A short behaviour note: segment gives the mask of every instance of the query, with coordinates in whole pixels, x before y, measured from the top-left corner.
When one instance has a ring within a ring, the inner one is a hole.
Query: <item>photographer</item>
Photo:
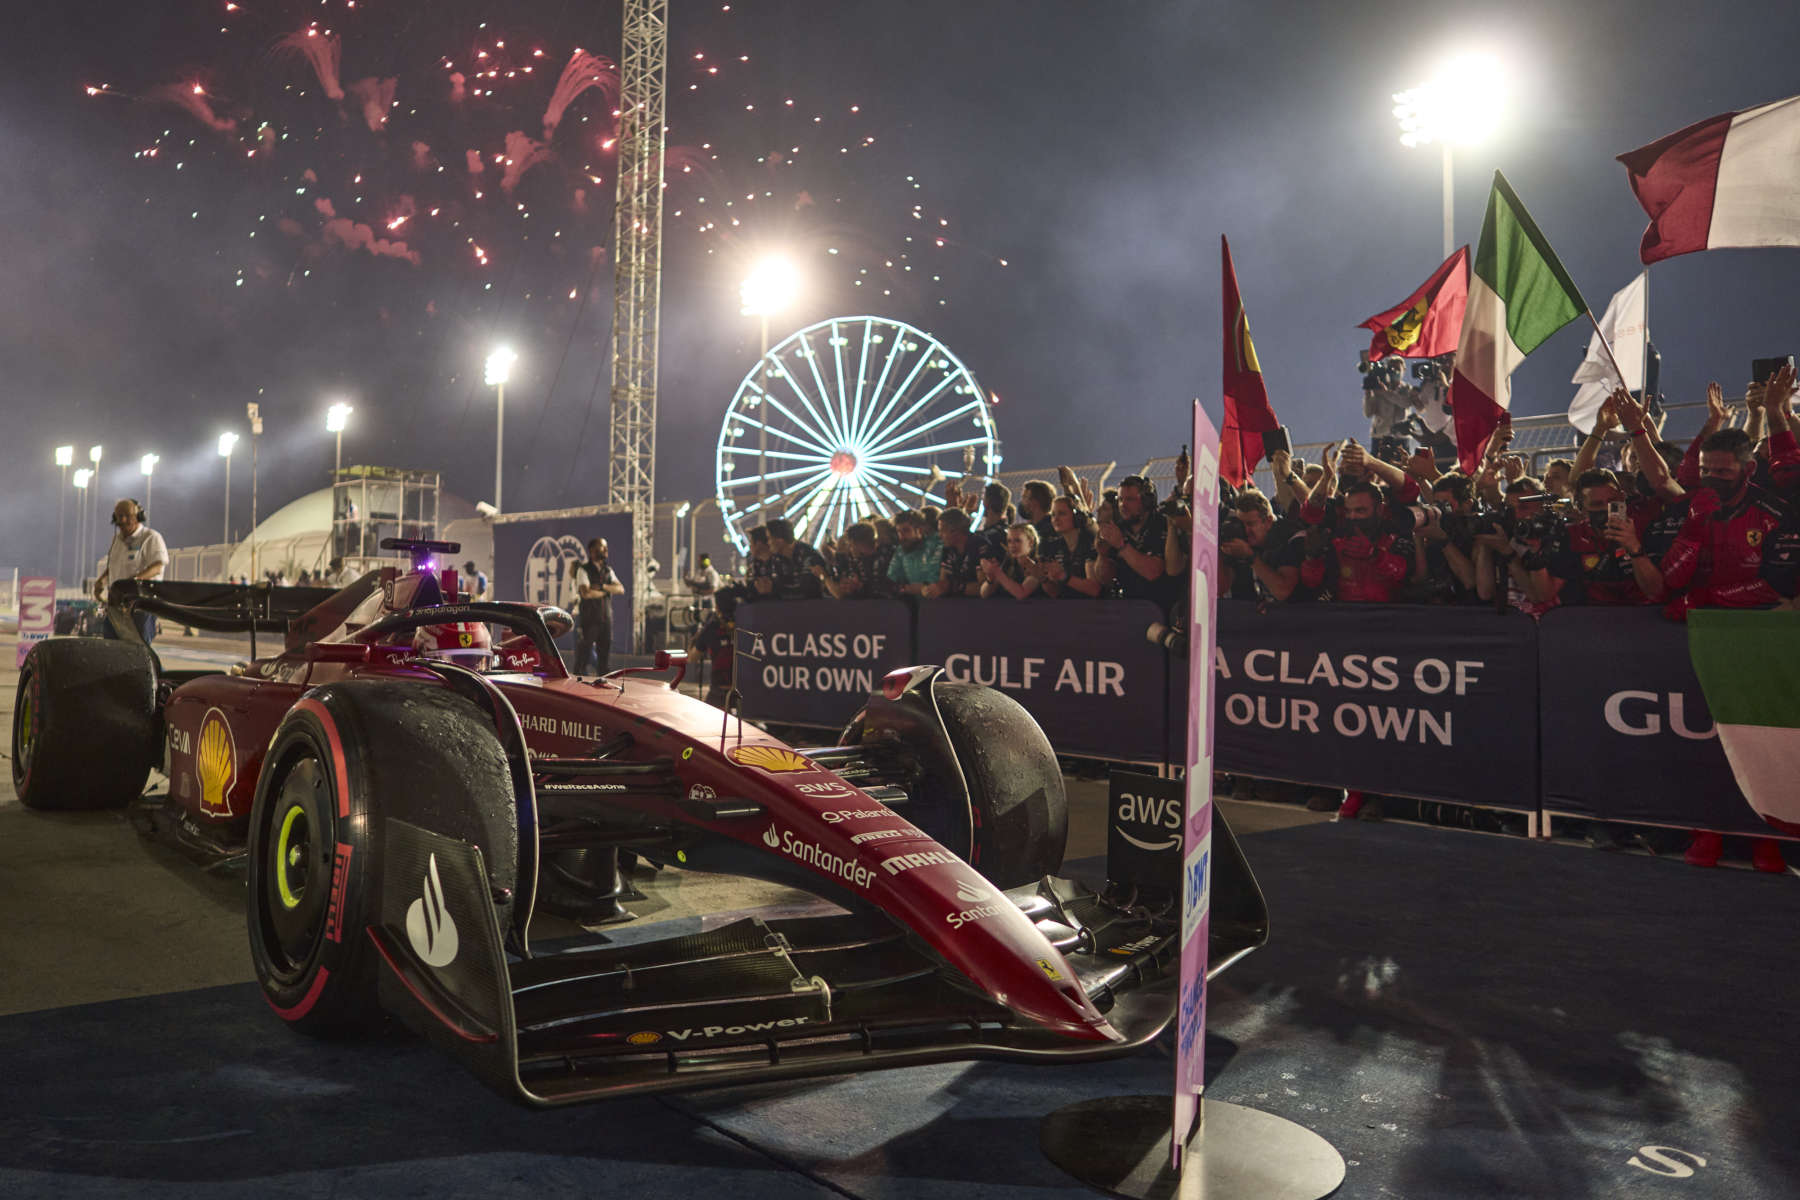
[[[1637,605],[1649,602],[1636,580],[1631,552],[1624,546],[1619,527],[1630,523],[1623,491],[1611,470],[1599,469],[1583,473],[1575,482],[1576,507],[1544,566],[1535,570],[1531,588],[1535,595],[1562,605]]]
[[[1166,520],[1158,509],[1154,484],[1141,476],[1131,475],[1119,482],[1115,520],[1102,520],[1097,537],[1111,550],[1115,579],[1119,592],[1126,597],[1149,599],[1163,603],[1169,592],[1163,551],[1166,535]]]
[[[1475,581],[1476,534],[1490,523],[1475,507],[1472,480],[1458,472],[1437,476],[1431,483],[1432,503],[1425,510],[1425,522],[1417,530],[1419,598],[1426,603],[1457,604],[1480,603]]]
[[[1222,576],[1219,586],[1221,596],[1260,602],[1284,603],[1292,599],[1312,599],[1313,588],[1297,596],[1305,553],[1304,535],[1285,520],[1276,520],[1268,499],[1255,489],[1239,490],[1227,513],[1221,515],[1219,530]]]
[[[1476,583],[1479,599],[1492,603],[1503,595],[1507,604],[1535,618],[1556,605],[1546,586],[1534,592],[1532,584],[1535,571],[1547,566],[1560,524],[1540,481],[1525,475],[1507,484],[1505,510],[1494,525],[1476,534]]]

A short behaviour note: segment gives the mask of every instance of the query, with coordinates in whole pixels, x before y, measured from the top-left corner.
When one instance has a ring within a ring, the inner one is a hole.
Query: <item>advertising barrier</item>
[[[540,514],[521,514],[519,519],[501,519],[493,522],[494,566],[492,585],[497,600],[521,600],[567,607],[575,616],[568,574],[568,564],[586,559],[585,545],[593,536],[607,539],[610,565],[626,591],[613,598],[612,650],[617,653],[630,652],[632,632],[630,598],[632,585],[631,522],[630,514],[580,509]],[[562,649],[571,653],[576,645],[573,632],[556,641]]]
[[[1033,716],[1056,749],[1065,754],[1144,762],[1164,761],[1168,665],[1166,652],[1146,640],[1145,630],[1165,619],[1156,604],[1142,600],[1075,601],[1044,599],[1017,602],[948,600],[922,603],[918,609],[916,662],[942,664],[948,678],[992,686],[1013,698]]]
[[[905,603],[893,600],[841,601],[820,599],[743,604],[737,609],[738,686],[743,698],[743,713],[749,720],[769,720],[841,730],[891,669],[913,664],[912,613]]]
[[[1360,604],[1276,606],[1262,613],[1250,602],[1221,601],[1216,659],[1216,768],[1249,776],[1526,811],[1537,808],[1537,630],[1522,614],[1434,607]]]
[[[1774,832],[1758,818],[1738,788],[1718,738],[1688,651],[1686,626],[1663,618],[1658,609],[1568,608],[1546,613],[1540,628],[1541,685],[1542,807],[1549,813],[1768,836]]]
[[[1220,601],[1214,662],[1215,768],[1249,776],[1519,811],[1767,835],[1735,783],[1688,656],[1685,626],[1665,620],[1657,609],[1557,608],[1539,620],[1478,609],[1351,604],[1277,606],[1261,612],[1250,602]],[[1188,664],[1144,639],[1160,612],[1148,601],[927,601],[913,609],[903,601],[818,601],[751,604],[739,609],[740,647],[758,657],[740,662],[748,715],[755,720],[839,729],[890,669],[915,663],[942,663],[949,678],[993,685],[1030,711],[1059,753],[1124,762],[1185,762],[1189,735]]]

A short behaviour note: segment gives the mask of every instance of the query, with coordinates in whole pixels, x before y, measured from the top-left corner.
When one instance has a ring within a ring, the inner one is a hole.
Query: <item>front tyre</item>
[[[383,1020],[376,992],[379,957],[365,930],[382,919],[383,831],[388,818],[395,815],[480,848],[488,864],[491,890],[503,921],[516,878],[518,837],[510,770],[492,725],[474,705],[440,685],[369,678],[315,688],[295,704],[278,728],[259,779],[249,830],[248,926],[253,962],[266,999],[278,1016],[299,1031],[316,1036],[339,1036],[371,1030]]]

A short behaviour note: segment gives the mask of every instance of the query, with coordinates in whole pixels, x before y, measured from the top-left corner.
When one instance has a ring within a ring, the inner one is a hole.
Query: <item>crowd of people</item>
[[[1280,449],[1270,457],[1273,489],[1223,487],[1219,521],[1219,594],[1263,606],[1323,602],[1458,605],[1514,608],[1533,617],[1567,605],[1654,606],[1678,622],[1693,608],[1800,607],[1800,450],[1794,431],[1795,370],[1791,363],[1745,389],[1742,406],[1729,405],[1719,384],[1709,386],[1706,424],[1685,447],[1663,438],[1661,409],[1622,389],[1614,392],[1574,457],[1553,459],[1537,475],[1512,447],[1511,424],[1501,424],[1466,474],[1426,443],[1413,451],[1398,437],[1334,443],[1313,463]],[[1063,467],[1058,484],[1029,480],[1015,499],[1005,485],[968,479],[947,488],[947,503],[853,525],[837,541],[811,546],[782,518],[752,530],[745,579],[718,591],[721,616],[700,646],[728,657],[731,614],[737,602],[821,597],[1020,600],[1140,597],[1163,603],[1176,624],[1185,614],[1192,523],[1191,486],[1184,448],[1173,496],[1159,498],[1150,480],[1131,475],[1100,494]],[[1710,865],[1720,858],[1720,836],[1697,830],[1686,852],[1690,861]],[[1753,860],[1762,869],[1783,870],[1776,842],[1758,841]],[[1365,798],[1349,792],[1339,816],[1357,817]]]

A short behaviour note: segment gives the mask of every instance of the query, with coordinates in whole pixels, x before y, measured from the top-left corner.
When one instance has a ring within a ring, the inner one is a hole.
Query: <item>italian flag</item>
[[[1800,96],[1709,118],[1617,158],[1627,169],[1630,186],[1651,219],[1640,244],[1640,258],[1646,264],[1682,254],[1709,249],[1800,245]]]
[[[1800,834],[1800,613],[1786,611],[1695,609],[1688,614],[1689,654],[1739,788],[1760,816],[1787,832]]]
[[[1455,362],[1451,398],[1462,470],[1473,474],[1485,444],[1510,408],[1510,375],[1525,357],[1568,323],[1587,312],[1587,306],[1562,264],[1503,176],[1496,172],[1473,268]]]

